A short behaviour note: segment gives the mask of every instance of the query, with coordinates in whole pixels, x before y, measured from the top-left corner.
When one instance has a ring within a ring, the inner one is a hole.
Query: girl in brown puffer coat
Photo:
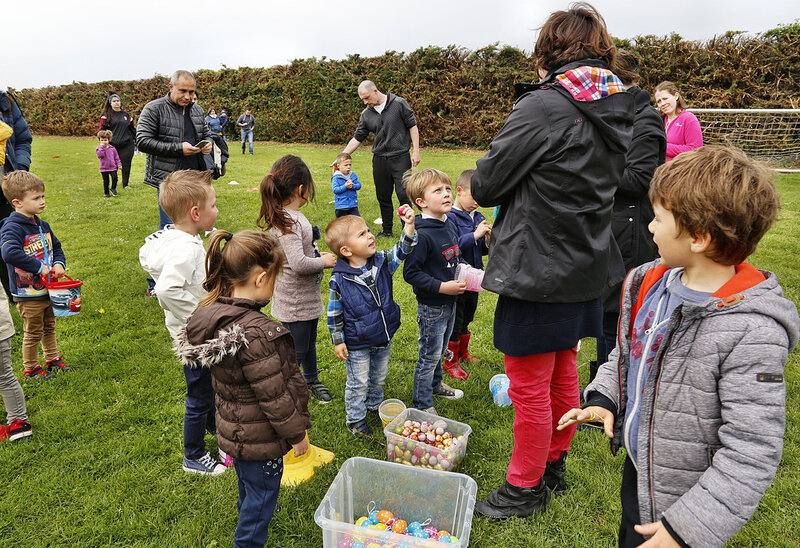
[[[206,259],[206,280],[202,286],[210,293],[201,302],[176,340],[176,352],[183,363],[191,367],[210,367],[217,408],[216,423],[219,448],[233,457],[239,488],[239,520],[234,536],[234,546],[262,546],[266,544],[269,523],[276,505],[283,468],[282,456],[293,446],[295,457],[304,454],[309,448],[305,433],[310,426],[310,415],[307,407],[308,389],[297,364],[293,341],[287,328],[260,312],[272,296],[276,277],[281,270],[285,259],[277,238],[267,232],[243,231],[233,234],[216,230],[210,241]]]

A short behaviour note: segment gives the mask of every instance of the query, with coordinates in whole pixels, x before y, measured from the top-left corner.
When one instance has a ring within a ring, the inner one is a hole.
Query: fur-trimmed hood
[[[218,301],[210,305],[197,308],[175,338],[173,348],[182,364],[191,367],[205,367],[210,368],[220,363],[228,356],[232,356],[249,346],[245,327],[242,323],[243,317],[252,311],[260,311],[269,301],[254,301],[246,299],[220,297]]]
[[[237,353],[241,347],[248,347],[245,330],[241,325],[234,324],[228,329],[221,329],[216,338],[208,340],[198,345],[191,344],[187,338],[186,327],[182,327],[173,343],[173,349],[182,364],[193,368],[200,367],[205,367],[209,368],[220,363],[227,356],[231,356]]]

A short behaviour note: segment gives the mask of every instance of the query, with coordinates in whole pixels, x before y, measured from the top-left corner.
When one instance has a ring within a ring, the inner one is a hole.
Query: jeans
[[[249,152],[252,156],[253,152],[253,142],[254,134],[253,130],[241,129],[241,133],[242,153],[245,154],[245,143],[249,141]]]
[[[102,180],[103,178],[104,193],[107,197],[109,194],[109,182],[111,183],[110,190],[116,190],[118,179],[117,171],[113,171],[111,172],[101,172]]]
[[[335,217],[338,218],[342,216],[352,215],[356,216],[360,216],[360,214],[357,205],[356,207],[350,208],[335,209]]]
[[[244,461],[234,457],[234,466],[238,479],[238,493],[237,508],[239,519],[234,535],[234,548],[263,548],[266,544],[268,533],[268,527],[276,507],[280,488],[280,483],[283,472],[283,462],[282,457],[260,461]]]
[[[304,377],[307,383],[319,382],[318,374],[316,346],[318,319],[311,320],[292,322],[283,322],[283,324],[291,333],[294,341],[298,364],[300,365]]]
[[[510,381],[508,393],[515,410],[513,430],[514,434],[514,443],[506,478],[509,483],[515,486],[525,488],[538,486],[547,463],[557,460],[563,451],[568,451],[578,426],[574,424],[560,431],[556,429],[559,419],[569,410],[579,406],[579,389],[576,363],[577,347],[567,350],[516,357],[506,355],[504,359],[506,373]]]
[[[453,330],[450,339],[452,342],[458,341],[460,337],[466,335],[469,331],[469,324],[473,321],[477,307],[479,293],[471,291],[466,291],[462,294],[456,296],[455,313],[454,311],[455,318]]]
[[[16,303],[18,311],[23,320],[22,362],[24,370],[29,371],[40,365],[38,351],[40,341],[46,361],[59,356],[56,340],[56,323],[50,299],[45,300],[39,299],[26,299]]]
[[[184,371],[187,389],[186,394],[184,422],[184,456],[190,460],[197,460],[206,453],[205,442],[205,436],[206,430],[215,431],[215,419],[214,392],[212,387],[211,374],[208,368],[201,367],[195,368],[184,366]]]
[[[367,409],[376,410],[383,400],[385,380],[388,372],[391,345],[391,341],[388,345],[349,351],[349,356],[345,361],[346,370],[345,405],[347,424],[353,424],[366,418]]]
[[[419,358],[415,366],[412,402],[414,407],[418,409],[425,409],[433,406],[433,392],[442,382],[442,357],[447,348],[449,339],[454,323],[454,303],[439,305],[426,305],[418,302],[417,320],[419,327]]]
[[[26,406],[23,391],[12,369],[11,346],[11,337],[0,341],[0,392],[5,406],[7,417],[7,424],[16,419],[27,421]]]
[[[159,230],[162,230],[166,225],[174,223],[173,222],[166,213],[161,206],[159,200],[160,191],[157,187],[157,200],[159,212]]]

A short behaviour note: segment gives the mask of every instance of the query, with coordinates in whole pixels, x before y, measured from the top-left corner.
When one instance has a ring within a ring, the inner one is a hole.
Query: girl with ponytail
[[[309,448],[306,431],[310,426],[307,386],[298,368],[293,342],[287,329],[261,312],[272,296],[276,280],[285,259],[277,238],[268,232],[249,230],[232,234],[218,229],[211,238],[206,258],[206,280],[202,286],[209,292],[188,320],[175,342],[176,352],[184,366],[210,368],[217,406],[216,423],[219,450],[232,457],[238,480],[239,521],[234,536],[234,546],[263,546],[267,543],[268,527],[276,506],[283,469],[283,456],[293,447],[295,457],[304,454]]]
[[[299,364],[312,395],[321,403],[329,403],[331,395],[318,376],[316,352],[317,327],[319,318],[324,312],[321,289],[322,273],[325,268],[333,268],[338,258],[332,253],[320,253],[315,242],[320,236],[320,229],[311,225],[299,209],[314,198],[314,183],[307,165],[298,156],[286,155],[277,160],[261,183],[260,190],[262,205],[257,221],[258,226],[267,230],[278,238],[285,254],[286,261],[276,283],[271,311],[273,316],[280,321],[291,331]]]

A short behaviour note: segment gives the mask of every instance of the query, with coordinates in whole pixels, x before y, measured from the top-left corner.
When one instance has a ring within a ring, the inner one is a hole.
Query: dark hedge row
[[[343,60],[303,59],[284,66],[198,71],[197,77],[200,102],[205,108],[227,106],[235,118],[248,105],[257,118],[256,139],[286,142],[345,143],[352,135],[363,107],[356,94],[356,86],[365,77],[374,80],[381,91],[390,91],[406,98],[416,112],[423,146],[486,147],[504,121],[512,104],[513,82],[535,80],[534,57],[513,47],[492,45],[473,52],[456,46],[421,48],[409,54],[388,51],[381,57],[365,58],[354,54]],[[797,108],[800,79],[800,24],[794,23],[754,36],[732,32],[705,42],[687,41],[676,35],[665,37],[646,36],[617,42],[641,55],[642,87],[651,90],[662,80],[675,80],[692,107],[717,108]],[[167,93],[167,76],[157,76],[146,80],[82,83],[16,92],[34,132],[58,135],[90,135],[97,131],[97,122],[106,97],[113,91],[121,95],[124,107],[137,117],[145,103]]]

